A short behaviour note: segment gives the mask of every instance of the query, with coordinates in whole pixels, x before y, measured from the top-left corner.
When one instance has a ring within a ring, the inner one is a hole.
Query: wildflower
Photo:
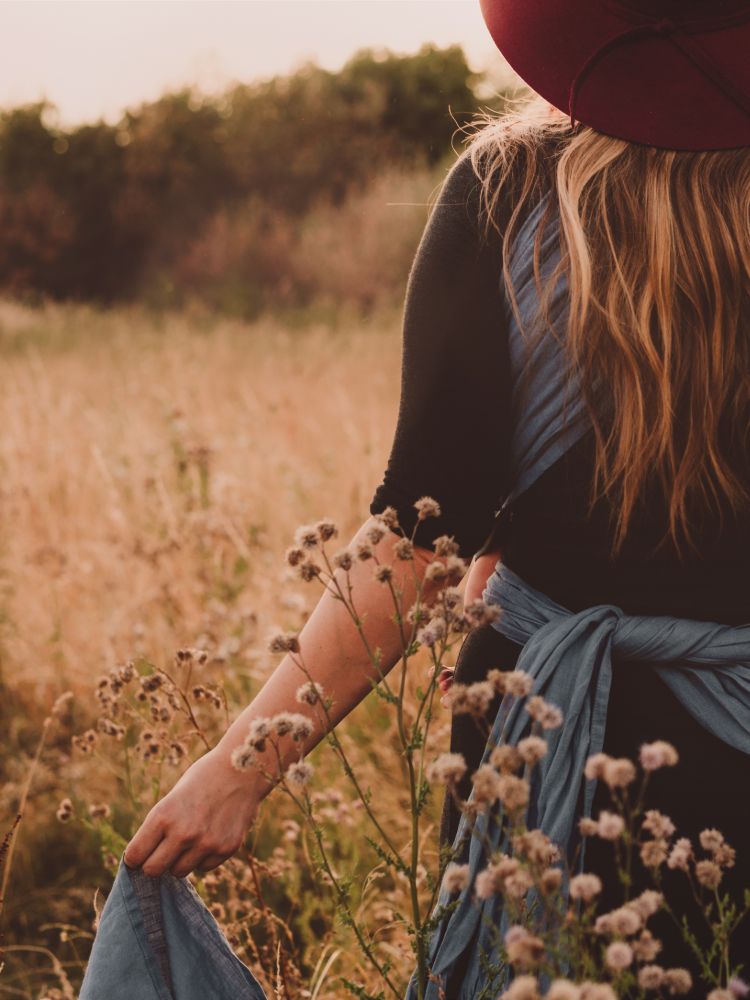
[[[635,910],[644,921],[657,912],[662,903],[664,898],[662,894],[657,890],[645,890],[637,897],[626,904],[629,907]]]
[[[474,887],[476,895],[479,899],[484,900],[488,899],[500,890],[501,886],[493,869],[489,867],[479,872],[476,877]]]
[[[523,761],[528,764],[533,765],[543,758],[547,752],[547,744],[545,740],[540,737],[534,736],[529,736],[519,741],[518,746],[518,751]]]
[[[111,720],[105,717],[100,717],[97,721],[97,729],[106,735],[112,736],[121,741],[125,735],[125,727],[115,723]]]
[[[70,798],[64,798],[60,803],[56,812],[56,816],[59,821],[64,823],[69,821],[73,814],[73,804]]]
[[[197,663],[204,666],[208,660],[208,652],[200,648],[180,648],[176,654],[176,659],[183,664],[192,663]]]
[[[394,553],[399,560],[406,561],[414,559],[414,547],[411,541],[407,538],[401,538],[394,544],[393,549]]]
[[[444,889],[449,892],[459,892],[468,886],[469,876],[469,864],[460,865],[452,862],[447,865],[444,875],[443,882]]]
[[[265,748],[265,741],[271,734],[271,723],[269,719],[264,717],[258,717],[251,721],[249,727],[246,742],[256,750],[261,753]]]
[[[167,762],[172,766],[177,766],[187,753],[187,749],[184,743],[177,740],[171,740],[168,746],[167,753]]]
[[[527,858],[534,864],[548,864],[559,859],[559,849],[543,831],[536,829],[532,829],[513,836],[512,841],[514,852]]]
[[[581,1000],[617,1000],[616,994],[610,985],[584,981],[580,987],[581,991],[580,994]]]
[[[608,967],[614,971],[621,971],[630,967],[634,958],[633,951],[630,945],[623,941],[617,941],[611,943],[607,948],[605,954],[605,959]]]
[[[254,766],[257,759],[257,754],[254,748],[247,743],[243,743],[234,748],[230,756],[231,763],[233,768],[239,771],[247,770]]]
[[[496,605],[488,604],[483,599],[479,598],[464,605],[464,612],[471,623],[475,626],[480,626],[491,623],[499,618],[502,610]]]
[[[528,804],[530,791],[528,781],[513,775],[504,774],[498,777],[499,797],[503,805],[508,811],[513,812],[523,808]]]
[[[436,582],[438,583],[445,579],[447,575],[447,570],[445,564],[436,558],[426,568],[424,576],[426,581]]]
[[[567,979],[559,978],[553,980],[545,996],[545,1000],[579,1000],[580,996],[580,990],[579,986]]]
[[[441,517],[441,509],[438,503],[432,498],[428,496],[423,496],[413,504],[418,513],[418,520],[421,521],[431,517]]]
[[[612,934],[622,936],[636,934],[642,925],[642,919],[636,910],[624,906],[597,917],[594,928],[596,933],[603,934]]]
[[[312,525],[304,525],[299,527],[295,533],[295,544],[300,548],[306,550],[314,549],[318,546],[320,539],[320,535],[316,526]]]
[[[494,687],[488,682],[476,682],[466,687],[466,702],[467,710],[471,715],[479,717],[483,716],[487,711],[495,695]]]
[[[523,697],[529,694],[533,686],[533,678],[523,670],[514,670],[504,674],[504,691],[507,693],[517,697]]]
[[[504,773],[513,773],[518,770],[522,762],[521,756],[517,747],[509,744],[504,744],[494,748],[491,752],[489,760],[495,768]]]
[[[690,974],[686,969],[681,968],[665,969],[664,978],[664,982],[670,994],[685,994],[692,988],[692,978]]]
[[[338,528],[334,521],[330,519],[321,519],[315,524],[314,529],[323,543],[338,535]]]
[[[299,741],[307,738],[312,734],[314,726],[312,722],[307,716],[297,713],[292,713],[293,721],[293,726],[291,734],[294,741]]]
[[[388,529],[386,525],[380,521],[375,521],[366,529],[366,536],[368,540],[372,545],[376,545],[385,537],[388,532]]]
[[[735,863],[736,855],[735,849],[725,842],[713,852],[713,860],[718,864],[725,867],[733,867]]]
[[[507,896],[517,900],[522,899],[533,885],[533,879],[531,875],[527,870],[519,868],[516,872],[506,877],[503,882],[503,890]]]
[[[585,764],[584,771],[585,777],[589,780],[593,780],[603,778],[605,765],[613,759],[608,755],[604,753],[597,753],[588,757]]]
[[[373,547],[369,541],[365,540],[361,540],[355,543],[354,549],[356,557],[359,561],[366,561],[374,557],[375,553]]]
[[[526,704],[526,710],[532,718],[540,724],[543,729],[557,728],[562,724],[563,718],[561,710],[557,707],[548,702],[540,696],[537,695],[530,697]]]
[[[666,841],[661,839],[647,841],[641,846],[640,855],[642,861],[645,866],[651,868],[657,868],[667,860],[667,851],[668,845]]]
[[[332,558],[332,563],[335,568],[341,569],[347,572],[352,568],[353,562],[353,557],[351,551],[347,547],[334,554]]]
[[[562,871],[558,868],[547,868],[542,873],[539,879],[539,888],[543,895],[551,895],[559,889],[562,883]]]
[[[497,801],[500,795],[500,784],[501,778],[492,766],[488,764],[481,764],[470,778],[474,787],[474,802],[485,805],[492,805]]]
[[[443,557],[458,554],[459,547],[452,536],[442,535],[436,538],[433,542],[433,547],[437,556]]]
[[[639,755],[640,763],[644,770],[649,771],[655,770],[664,766],[673,766],[677,763],[679,758],[676,750],[672,744],[662,740],[658,740],[651,743],[645,743],[641,745]]]
[[[680,838],[676,842],[671,850],[667,860],[667,866],[671,869],[679,869],[684,871],[688,871],[688,863],[692,856],[692,846],[688,838]]]
[[[108,818],[111,814],[110,806],[106,803],[93,803],[89,805],[89,813],[91,817],[95,819],[100,818]]]
[[[286,772],[286,777],[294,786],[303,787],[309,783],[313,774],[313,769],[312,765],[304,761],[297,761],[290,765]]]
[[[619,815],[602,809],[598,818],[596,833],[603,839],[613,841],[618,839],[622,834],[625,826],[623,818]]]
[[[374,575],[377,581],[383,583],[387,583],[391,581],[393,577],[393,568],[389,565],[381,564],[376,567]]]
[[[283,833],[283,839],[287,841],[294,842],[298,840],[301,829],[300,825],[294,819],[287,819],[282,822],[281,826]]]
[[[298,637],[296,633],[288,632],[286,633],[279,633],[273,636],[268,643],[268,648],[271,653],[284,653],[288,652],[297,653],[300,649]]]
[[[639,938],[632,942],[634,953],[638,960],[644,962],[652,962],[662,949],[662,944],[648,929],[644,928],[641,932]]]
[[[305,551],[297,546],[292,546],[286,550],[285,557],[288,564],[292,567],[296,567],[305,557]]]
[[[429,780],[442,784],[451,785],[459,781],[466,773],[467,765],[463,756],[458,753],[446,753],[440,755],[427,769],[427,776]]]
[[[744,981],[738,977],[732,976],[727,984],[729,990],[737,1000],[744,1000],[750,993],[750,986]]]
[[[573,877],[570,881],[569,890],[570,897],[573,899],[580,899],[587,903],[591,902],[602,890],[602,883],[600,879],[597,875],[589,873],[583,873]]]
[[[635,765],[627,758],[617,758],[611,759],[605,763],[603,771],[603,779],[610,789],[614,788],[625,787],[631,783],[636,777]]]
[[[506,933],[504,940],[508,961],[525,969],[531,968],[539,963],[544,958],[545,950],[544,940],[529,933],[527,929],[519,925],[512,925]]]
[[[500,1000],[540,1000],[537,981],[535,977],[530,975],[515,976],[508,988],[501,995]]]
[[[664,969],[659,965],[644,965],[638,972],[638,985],[643,989],[649,989],[654,990],[659,989],[664,980]]]
[[[723,872],[718,864],[711,860],[701,860],[696,862],[695,869],[696,877],[699,883],[703,886],[710,889],[716,889],[721,881]]]
[[[300,686],[296,693],[296,699],[298,703],[311,705],[312,706],[323,700],[324,689],[320,684],[310,681]]]
[[[591,817],[582,817],[579,821],[578,825],[580,833],[584,836],[590,836],[597,835],[599,831],[599,823]]]
[[[305,582],[310,582],[320,576],[321,572],[321,568],[314,561],[306,560],[299,564],[297,568],[300,578]]]
[[[654,808],[646,811],[644,819],[642,823],[642,827],[650,832],[655,838],[668,838],[674,834],[676,828],[670,818]]]
[[[487,681],[491,683],[498,694],[504,694],[506,690],[506,675],[503,671],[496,669],[490,669],[486,676]]]
[[[434,616],[429,623],[417,632],[417,638],[420,643],[431,648],[435,646],[441,639],[445,638],[447,630],[447,625],[444,618],[440,616]]]
[[[722,833],[718,830],[714,828],[709,828],[703,830],[699,835],[699,840],[702,847],[706,850],[714,852],[724,843],[724,838]]]
[[[391,506],[387,506],[384,510],[375,516],[391,530],[395,530],[399,528],[398,514],[395,508]]]

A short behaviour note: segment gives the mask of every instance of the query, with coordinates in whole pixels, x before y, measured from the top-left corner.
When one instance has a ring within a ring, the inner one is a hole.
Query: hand
[[[214,748],[191,765],[174,786],[150,811],[125,850],[124,860],[128,867],[142,868],[147,875],[158,876],[168,870],[177,877],[183,877],[195,869],[206,871],[219,866],[242,846],[245,834],[255,819],[259,798],[248,779],[248,773],[235,770],[223,749]]]

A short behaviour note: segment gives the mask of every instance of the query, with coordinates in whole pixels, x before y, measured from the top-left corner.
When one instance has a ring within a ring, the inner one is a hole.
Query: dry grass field
[[[74,997],[92,935],[95,892],[110,889],[113,861],[149,806],[174,781],[184,765],[135,776],[123,771],[122,746],[99,745],[92,756],[73,747],[71,738],[96,724],[95,682],[102,674],[129,659],[168,666],[180,647],[200,647],[210,654],[203,679],[226,687],[231,716],[246,702],[274,664],[265,639],[275,627],[298,628],[318,595],[290,578],[282,556],[299,524],[328,515],[339,523],[343,542],[364,518],[387,457],[399,399],[399,316],[295,327],[271,319],[249,325],[198,314],[151,317],[140,310],[104,312],[69,306],[32,311],[6,302],[0,307],[2,571],[0,599],[2,835],[8,830],[33,775],[12,855],[6,858],[0,996]],[[345,935],[314,885],[306,848],[282,802],[260,819],[253,850],[265,863],[266,899],[261,902],[244,860],[203,887],[235,944],[274,996],[331,996],[334,972],[357,978],[357,958],[347,954]],[[394,779],[378,785],[382,802],[398,830],[403,812],[398,761],[388,756],[389,724],[372,697],[348,721],[349,740],[366,770]],[[340,860],[366,882],[377,861],[354,834],[359,821],[342,792],[334,792],[329,810],[341,837]],[[406,942],[389,933],[386,912],[382,942],[407,971]],[[55,699],[68,690],[74,694],[49,726],[37,766],[32,762]],[[400,892],[397,885],[370,895],[363,889],[359,905],[388,906]],[[291,930],[289,966],[278,973],[278,939]],[[55,816],[61,799],[71,798],[75,817],[64,824]],[[216,738],[226,720],[219,714],[204,723]],[[91,806],[104,803],[106,816],[91,817]],[[279,916],[278,929],[270,927],[268,906]],[[272,945],[276,945],[276,972],[270,974]]]

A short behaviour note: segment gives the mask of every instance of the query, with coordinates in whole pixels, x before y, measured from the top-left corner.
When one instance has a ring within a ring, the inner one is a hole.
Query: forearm
[[[355,560],[348,574],[352,601],[361,623],[358,629],[349,608],[334,595],[332,583],[323,594],[299,635],[299,650],[285,655],[254,699],[228,728],[216,750],[229,760],[234,749],[245,740],[251,720],[272,717],[284,711],[305,714],[314,726],[310,736],[297,743],[288,736],[276,738],[280,762],[271,746],[258,756],[259,766],[247,770],[247,782],[259,799],[274,786],[266,775],[278,776],[279,770],[309,751],[371,691],[374,683],[389,673],[401,657],[404,646],[402,631],[395,619],[394,590],[404,616],[414,602],[426,568],[433,554],[425,549],[415,548],[413,561],[395,558],[393,547],[399,537],[389,531],[374,547],[374,558],[363,561]],[[319,684],[330,703],[325,713],[322,706],[297,702],[297,692],[308,680]],[[392,588],[376,579],[374,573],[377,563],[393,566]],[[370,518],[359,530],[350,544],[353,549],[376,521]],[[336,570],[336,579],[348,599],[346,575],[342,570]],[[425,583],[423,597],[429,600],[435,586]],[[413,626],[404,622],[407,637]]]

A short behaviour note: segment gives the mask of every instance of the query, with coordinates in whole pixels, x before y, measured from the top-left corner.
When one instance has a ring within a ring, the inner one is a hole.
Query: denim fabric
[[[166,873],[157,878],[146,875],[141,869],[128,868],[122,858],[112,888],[103,908],[80,994],[79,1000],[239,1000],[265,1000],[265,994],[249,970],[234,953],[215,920],[189,881]]]
[[[503,614],[493,627],[523,647],[516,667],[533,678],[533,691],[562,709],[564,726],[547,732],[548,752],[534,771],[527,815],[528,828],[539,828],[563,848],[569,862],[580,843],[576,823],[581,814],[589,817],[597,782],[584,779],[585,758],[602,750],[612,669],[612,656],[640,662],[640,669],[660,669],[669,687],[685,706],[712,734],[750,755],[750,625],[731,626],[665,616],[630,616],[613,606],[599,605],[574,614],[534,589],[500,563],[486,585],[484,600],[502,607]],[[477,1000],[489,986],[485,962],[501,966],[497,943],[508,927],[500,896],[481,901],[474,899],[473,884],[477,872],[486,867],[490,853],[510,847],[501,832],[502,811],[500,806],[479,817],[473,832],[463,816],[454,841],[458,862],[470,865],[469,885],[459,895],[442,891],[435,911],[456,900],[459,906],[440,924],[430,943],[430,964],[435,979],[450,982],[452,967],[460,961],[464,970],[461,981],[447,992],[453,1000]],[[506,695],[500,705],[482,762],[489,760],[489,748],[502,743],[514,745],[530,732],[530,719],[524,708],[524,699]],[[510,969],[504,968],[492,985],[491,997],[507,985]],[[441,994],[437,980],[427,988],[426,1000],[436,1000]],[[583,869],[585,851],[580,851],[578,871]],[[413,982],[407,996],[416,996]]]

